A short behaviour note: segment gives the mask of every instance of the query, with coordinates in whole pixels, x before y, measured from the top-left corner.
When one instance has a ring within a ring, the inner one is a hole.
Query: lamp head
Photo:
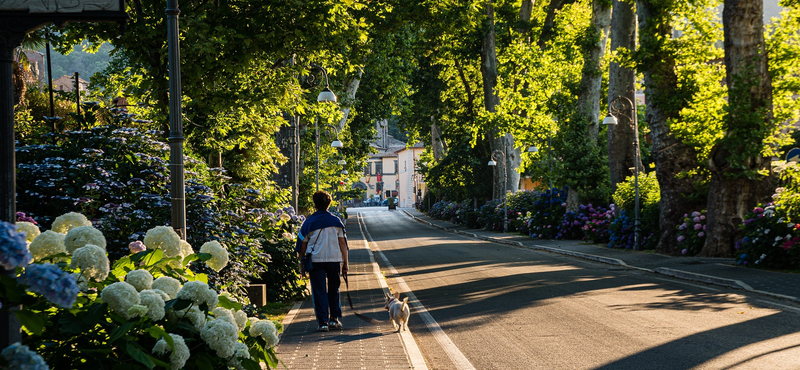
[[[342,175],[348,175],[348,171],[347,170],[343,170],[339,173]]]
[[[347,164],[346,160],[342,159],[338,161],[338,165],[345,165]]]
[[[493,160],[491,160],[488,162],[488,166],[496,166],[497,163]]]
[[[334,93],[330,90],[328,86],[326,86],[320,93],[318,96],[317,101],[321,103],[329,103],[327,102],[335,103],[337,102],[337,98]]]
[[[532,145],[526,150],[529,152],[533,153],[538,152],[538,148],[534,145]]]
[[[603,124],[606,125],[617,125],[618,123],[618,121],[616,117],[615,117],[609,112],[605,118],[604,117]]]
[[[343,143],[337,139],[331,143],[331,147],[336,148],[343,148]]]

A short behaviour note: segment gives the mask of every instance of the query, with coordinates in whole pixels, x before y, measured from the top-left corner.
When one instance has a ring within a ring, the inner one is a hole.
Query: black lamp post
[[[184,138],[183,133],[181,99],[181,82],[179,32],[178,17],[180,12],[177,0],[168,0],[166,12],[167,16],[168,41],[169,83],[169,112],[170,130],[169,135],[170,157],[171,205],[171,219],[172,227],[182,239],[186,240],[186,218],[184,172],[183,151]]]
[[[637,108],[635,103],[626,97],[622,96],[617,96],[609,106],[609,111],[603,122],[604,125],[615,126],[618,124],[618,120],[612,113],[613,102],[618,99],[622,99],[629,104],[631,111],[631,116],[627,116],[619,110],[616,110],[616,114],[624,116],[632,120],[634,127],[634,139],[633,143],[634,153],[634,178],[635,200],[634,243],[634,250],[640,250],[641,234],[640,207],[640,198],[638,177],[639,173],[640,154],[638,128]]]
[[[504,144],[503,150],[494,150],[491,155],[491,159],[488,163],[488,165],[493,167],[497,165],[496,160],[501,160],[503,167],[503,202],[504,216],[503,231],[504,233],[508,231],[508,223],[507,200],[507,183],[507,177],[506,170],[507,172],[506,159],[506,145]]]

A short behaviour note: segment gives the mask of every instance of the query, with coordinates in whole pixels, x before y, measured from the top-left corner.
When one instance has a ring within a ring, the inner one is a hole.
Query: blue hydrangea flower
[[[27,267],[24,272],[18,279],[19,282],[28,286],[30,291],[41,294],[50,302],[64,308],[70,308],[74,303],[80,290],[76,282],[75,277],[59,268],[55,265],[48,263],[43,264],[34,264]]]
[[[37,353],[31,350],[26,346],[18,342],[16,342],[2,351],[2,357],[6,359],[10,369],[37,370],[48,370],[49,367],[43,358]]]
[[[9,270],[19,267],[28,265],[32,261],[32,256],[28,250],[25,235],[24,233],[17,232],[15,225],[7,222],[0,222],[0,265]]]

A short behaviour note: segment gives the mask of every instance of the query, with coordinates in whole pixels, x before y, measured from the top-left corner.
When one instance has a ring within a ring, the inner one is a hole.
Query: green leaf
[[[170,309],[171,308],[175,310],[182,310],[188,307],[192,304],[192,301],[190,300],[176,298],[165,302],[165,311]]]
[[[153,326],[149,328],[148,327],[147,331],[153,338],[158,339],[163,338],[167,343],[170,349],[174,351],[174,341],[172,337],[163,329],[157,326]]]
[[[250,359],[242,359],[241,361],[241,365],[247,370],[261,370],[259,363]]]
[[[132,342],[127,342],[126,348],[126,352],[135,360],[146,366],[149,369],[153,369],[155,366],[152,356],[150,356],[143,351],[140,346]]]
[[[240,310],[242,309],[242,305],[240,303],[230,300],[227,296],[221,295],[219,297],[218,306],[223,308],[230,309]]]
[[[125,335],[130,329],[133,325],[135,323],[131,322],[127,322],[121,326],[117,327],[110,332],[109,337],[109,342],[113,342],[119,339]]]
[[[196,360],[195,363],[197,367],[197,369],[202,370],[213,370],[210,359],[204,358],[208,356],[204,356],[200,355]]]
[[[195,255],[197,256],[199,260],[204,261],[206,261],[212,258],[213,257],[212,254],[208,253],[196,253]]]
[[[182,264],[184,266],[185,266],[190,262],[198,259],[198,255],[196,254],[190,254],[183,259]]]
[[[19,310],[17,311],[13,311],[15,315],[20,322],[25,328],[31,332],[36,335],[41,335],[46,324],[45,319],[38,315],[32,312],[25,310]]]
[[[156,249],[151,255],[146,258],[145,259],[145,264],[148,268],[162,261],[164,257],[163,252],[161,249]]]

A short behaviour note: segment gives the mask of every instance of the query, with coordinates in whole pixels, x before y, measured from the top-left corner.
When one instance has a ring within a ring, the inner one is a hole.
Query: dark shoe
[[[343,329],[343,325],[342,324],[338,319],[334,319],[334,320],[329,321],[328,325],[330,329]]]
[[[318,327],[317,331],[322,332],[328,332],[329,330],[329,328],[327,324],[323,324],[319,326]]]

